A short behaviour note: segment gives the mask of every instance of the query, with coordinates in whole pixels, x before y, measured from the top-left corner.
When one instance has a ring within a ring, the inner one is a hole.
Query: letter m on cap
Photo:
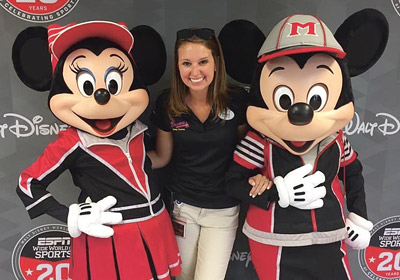
[[[309,22],[303,23],[297,22],[293,22],[291,23],[287,23],[290,24],[290,32],[288,36],[288,37],[292,36],[305,35],[312,35],[317,36],[316,31],[316,22]],[[306,30],[306,32],[304,32],[300,33],[299,30],[300,29]]]

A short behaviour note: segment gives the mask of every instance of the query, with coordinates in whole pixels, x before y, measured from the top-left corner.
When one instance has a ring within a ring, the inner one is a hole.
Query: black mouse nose
[[[296,103],[289,108],[288,113],[288,117],[291,124],[300,126],[302,125],[306,125],[312,121],[314,112],[312,108],[309,104],[305,103]]]
[[[108,90],[102,88],[97,90],[96,90],[94,94],[94,97],[96,101],[99,105],[103,105],[107,104],[110,99],[110,94]]]

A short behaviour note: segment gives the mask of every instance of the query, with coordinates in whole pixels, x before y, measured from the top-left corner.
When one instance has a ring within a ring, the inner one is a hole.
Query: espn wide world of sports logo
[[[42,23],[54,21],[58,19],[63,17],[72,11],[77,4],[79,0],[0,0],[0,4],[6,11],[15,16],[23,20],[36,23]]]
[[[384,219],[375,224],[372,230],[370,244],[366,249],[360,250],[358,254],[360,267],[368,278],[374,280],[400,280],[400,216],[393,216]]]
[[[15,246],[12,255],[12,269],[17,280],[39,280],[52,279],[54,280],[69,279],[69,268],[70,264],[69,260],[71,247],[71,239],[66,225],[48,224],[34,228],[22,236]]]

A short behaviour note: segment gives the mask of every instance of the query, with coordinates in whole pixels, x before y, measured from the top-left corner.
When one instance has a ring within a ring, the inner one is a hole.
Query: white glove
[[[348,234],[348,238],[345,239],[345,243],[355,250],[359,250],[367,248],[369,244],[371,236],[370,233],[373,227],[373,223],[354,213],[350,212],[346,221],[346,227]]]
[[[325,186],[315,187],[326,181],[325,180],[325,176],[320,170],[311,175],[307,176],[313,169],[312,164],[307,164],[290,172],[283,178],[280,176],[275,177],[274,182],[278,192],[279,198],[278,204],[279,202],[280,207],[285,208],[289,206],[289,205],[300,209],[306,210],[319,208],[323,206],[323,202],[322,198],[326,196],[326,190]]]
[[[96,203],[91,201],[92,200],[88,197],[85,203],[70,205],[67,224],[68,224],[68,230],[70,235],[75,238],[80,236],[82,232],[83,232],[90,236],[101,238],[108,238],[114,234],[114,230],[110,227],[103,224],[107,224],[112,225],[121,223],[122,219],[122,213],[105,212],[118,202],[113,196],[107,196]]]

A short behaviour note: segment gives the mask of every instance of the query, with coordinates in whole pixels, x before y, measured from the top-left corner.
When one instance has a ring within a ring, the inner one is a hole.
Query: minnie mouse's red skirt
[[[114,234],[111,238],[102,239],[89,236],[83,234],[79,237],[73,239],[71,253],[71,257],[70,278],[74,280],[132,280],[130,279],[140,280],[144,279],[148,280],[153,278],[143,242],[145,242],[149,250],[154,264],[158,279],[171,279],[171,276],[176,276],[180,274],[181,269],[180,267],[181,261],[173,229],[167,212],[165,209],[161,214],[145,221],[113,226]]]

